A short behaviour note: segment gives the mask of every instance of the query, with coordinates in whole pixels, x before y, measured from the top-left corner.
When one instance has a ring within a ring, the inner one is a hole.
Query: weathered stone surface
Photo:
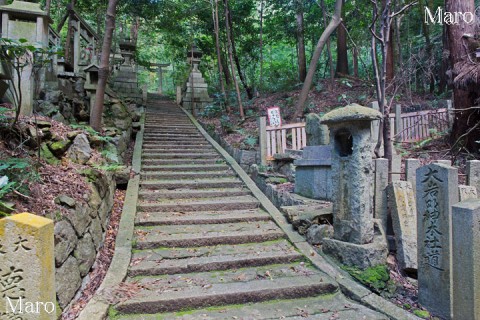
[[[60,101],[62,101],[64,98],[63,92],[59,90],[55,90],[51,91],[47,91],[45,96],[45,100],[50,102],[56,105],[58,105]]]
[[[364,107],[360,105],[353,103],[341,108],[334,109],[326,114],[321,118],[321,123],[324,124],[338,123],[356,121],[365,121],[377,120],[381,119],[382,115],[381,113],[371,108]]]
[[[79,240],[78,244],[74,252],[74,256],[78,262],[78,266],[81,277],[85,276],[89,271],[91,267],[95,261],[96,253],[95,246],[93,242],[92,237],[89,233],[86,233],[83,238]]]
[[[329,131],[326,125],[321,124],[321,117],[317,114],[311,113],[306,115],[306,124],[305,128],[307,139],[307,146],[329,145]]]
[[[387,244],[385,240],[385,234],[382,228],[379,220],[375,219],[374,221],[375,225],[375,234],[372,242],[367,244],[355,244],[328,238],[323,239],[322,251],[327,254],[333,257],[341,263],[350,266],[354,266],[363,269],[380,264],[385,264],[387,259],[388,251]]]
[[[94,184],[89,184],[90,194],[88,202],[88,204],[91,209],[92,214],[96,216],[97,214],[97,210],[100,206],[102,201],[102,199],[97,189]]]
[[[50,117],[56,113],[58,112],[58,106],[57,106],[52,103],[48,101],[44,101],[40,103],[35,107],[35,109],[36,111],[46,116]]]
[[[453,206],[452,229],[452,275],[453,319],[480,319],[480,201],[471,199]]]
[[[468,160],[467,163],[466,171],[467,175],[467,185],[476,187],[478,193],[479,191],[480,193],[480,160]]]
[[[415,198],[412,185],[409,181],[394,181],[388,186],[389,202],[389,207],[391,211],[391,215],[397,251],[396,257],[402,270],[417,269],[417,220],[416,222],[417,212]]]
[[[98,253],[99,248],[102,246],[103,234],[101,223],[99,219],[100,218],[96,218],[92,220],[92,222],[89,227],[89,232],[91,235],[93,242],[95,246],[95,249]]]
[[[445,318],[450,318],[451,310],[451,230],[452,206],[458,202],[458,169],[442,164],[431,164],[418,168],[417,173],[417,206],[418,212],[417,216],[418,270],[419,303],[432,313]]]
[[[68,124],[68,122],[65,118],[61,113],[57,113],[52,116],[52,120],[65,124]]]
[[[80,273],[77,260],[72,256],[70,256],[61,267],[56,269],[55,278],[56,285],[57,299],[59,304],[62,309],[66,307],[74,297],[78,289],[80,288],[82,280],[81,281]]]
[[[54,199],[54,202],[57,204],[67,206],[71,208],[75,208],[76,204],[76,201],[72,198],[68,196],[64,195],[60,195]]]
[[[131,167],[124,167],[120,169],[119,169],[114,172],[114,178],[116,182],[117,186],[122,185],[122,186],[126,186],[127,185],[130,178],[130,175]]]
[[[54,225],[52,220],[27,213],[21,213],[0,220],[0,289],[2,301],[0,305],[0,319],[19,319],[19,311],[13,316],[7,298],[15,305],[19,298],[32,303],[38,302],[51,305],[52,312],[41,310],[36,314],[31,313],[21,314],[21,319],[30,320],[42,319],[49,320],[56,320],[55,304],[54,251],[54,244],[53,239]]]
[[[318,245],[323,243],[323,239],[326,238],[331,238],[333,235],[333,226],[324,224],[322,225],[315,224],[311,226],[310,227],[307,231],[306,237],[308,242],[313,245]]]
[[[374,160],[375,166],[375,178],[374,185],[375,183],[374,200],[374,217],[382,221],[383,230],[387,230],[387,219],[388,215],[387,200],[387,196],[388,176],[388,159],[382,158],[378,158]]]
[[[62,265],[77,245],[78,241],[75,231],[69,222],[65,220],[63,220],[56,223],[54,229],[55,251],[55,262],[57,267]]]
[[[71,147],[68,149],[67,156],[73,161],[80,164],[85,164],[90,158],[92,154],[92,150],[90,146],[87,138],[85,134],[78,134],[75,138]]]
[[[81,204],[82,205],[77,205],[75,210],[69,210],[67,214],[65,216],[69,221],[77,233],[78,236],[82,236],[87,228],[91,221],[91,217],[89,216],[89,212],[88,207],[87,205]]]
[[[461,202],[470,199],[477,199],[478,197],[477,191],[476,187],[473,186],[459,185],[459,201]]]

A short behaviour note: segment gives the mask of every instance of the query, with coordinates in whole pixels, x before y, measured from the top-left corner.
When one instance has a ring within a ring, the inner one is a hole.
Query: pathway
[[[141,178],[135,223],[132,258],[124,285],[138,292],[115,306],[114,319],[295,319],[385,319],[385,317],[347,299],[341,293],[337,283],[324,273],[317,269],[295,248],[247,186],[181,110],[172,102],[153,96],[147,111],[144,135]]]

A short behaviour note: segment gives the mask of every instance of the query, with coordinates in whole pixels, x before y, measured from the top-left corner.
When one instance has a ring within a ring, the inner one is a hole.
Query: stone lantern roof
[[[321,124],[327,124],[344,122],[357,121],[367,121],[378,120],[382,118],[382,114],[374,109],[365,107],[355,103],[348,105],[344,107],[338,108],[325,114],[321,119]]]

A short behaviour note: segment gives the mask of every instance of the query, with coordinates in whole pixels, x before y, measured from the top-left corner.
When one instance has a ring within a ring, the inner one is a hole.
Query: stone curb
[[[117,236],[114,255],[112,261],[105,277],[102,283],[94,295],[77,318],[79,320],[98,320],[106,318],[110,304],[102,297],[102,292],[107,292],[121,283],[126,277],[131,258],[134,227],[134,222],[140,182],[141,159],[145,121],[145,111],[140,119],[141,129],[137,134],[132,161],[132,169],[135,174],[134,178],[129,180]]]
[[[286,234],[288,238],[298,249],[303,254],[318,268],[337,281],[343,293],[348,297],[374,310],[386,315],[391,319],[401,320],[422,319],[396,306],[392,303],[375,294],[360,284],[354,281],[351,277],[332,262],[328,261],[326,257],[317,253],[303,237],[296,232],[283,215],[269,200],[248,175],[240,166],[203,128],[198,122],[189,112],[182,108],[182,109],[210,144],[218,151],[260,202],[262,207],[271,215],[273,219]]]

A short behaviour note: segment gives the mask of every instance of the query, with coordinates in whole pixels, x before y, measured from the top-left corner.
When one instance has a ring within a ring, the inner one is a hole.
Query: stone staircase
[[[336,282],[315,267],[290,243],[285,234],[275,223],[246,186],[190,121],[179,107],[157,96],[153,96],[147,109],[144,136],[141,179],[133,243],[133,251],[125,285],[132,289],[132,294],[115,305],[110,313],[110,319],[352,319],[387,319],[381,315],[346,299],[341,293]]]

